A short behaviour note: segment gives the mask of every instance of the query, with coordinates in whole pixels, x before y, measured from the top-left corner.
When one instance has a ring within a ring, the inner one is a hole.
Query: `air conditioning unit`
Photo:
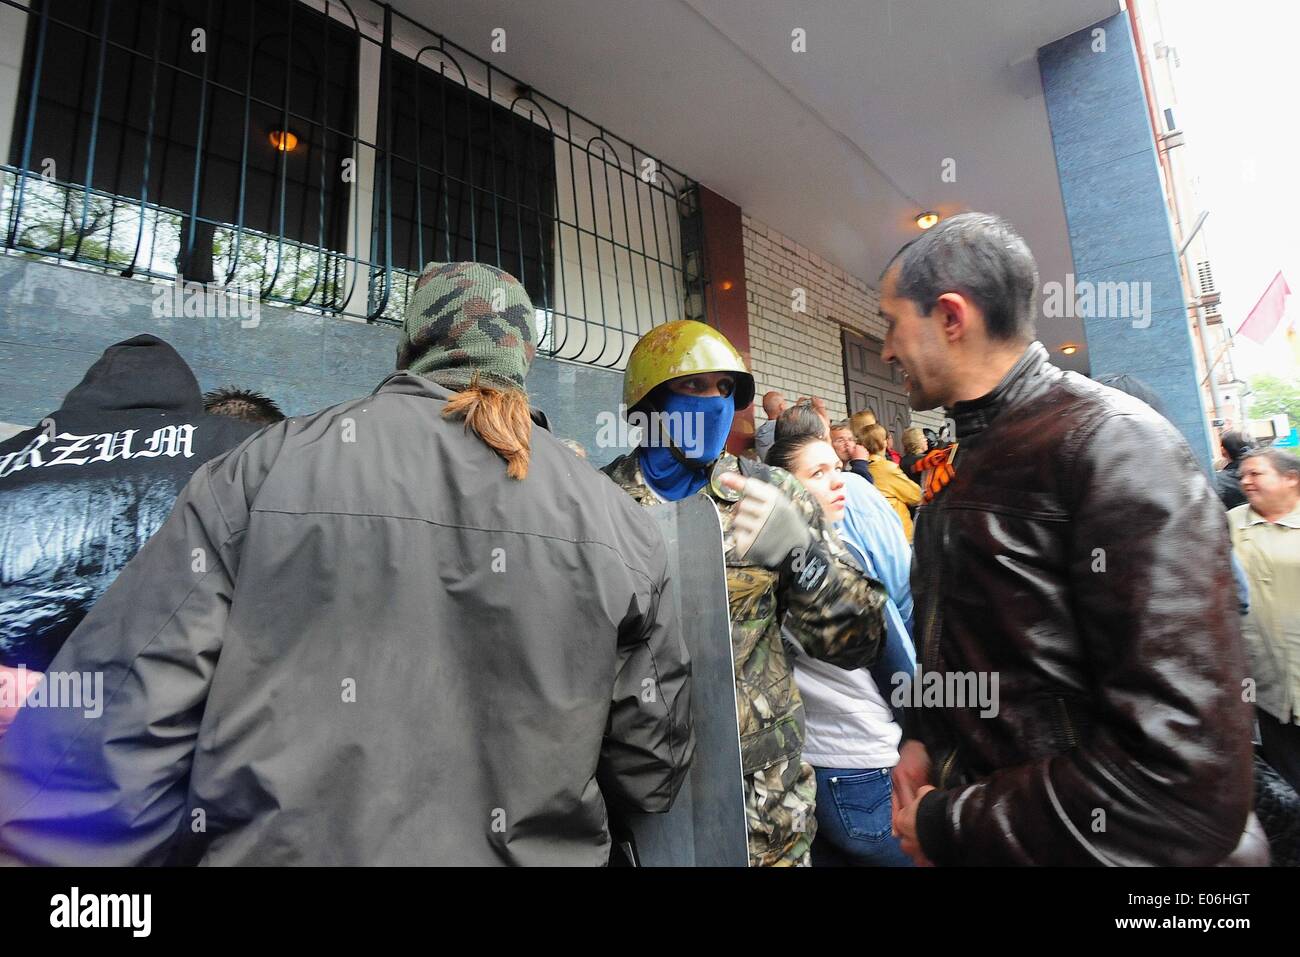
[[[1215,285],[1211,265],[1209,261],[1202,261],[1197,264],[1197,274],[1198,278],[1200,295],[1203,296],[1213,295],[1217,291]]]
[[[1288,415],[1281,413],[1262,419],[1251,419],[1248,424],[1251,434],[1256,441],[1269,441],[1289,434],[1291,427]]]
[[[1210,261],[1202,261],[1197,264],[1197,279],[1200,301],[1207,323],[1222,323],[1222,316],[1220,310],[1220,295],[1216,289]]]

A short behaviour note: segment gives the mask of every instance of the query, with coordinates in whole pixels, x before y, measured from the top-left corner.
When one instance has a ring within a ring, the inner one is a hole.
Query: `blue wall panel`
[[[1039,63],[1072,249],[1076,283],[1126,282],[1150,291],[1142,317],[1084,316],[1092,374],[1129,373],[1144,380],[1164,401],[1166,413],[1186,437],[1199,462],[1209,470],[1213,455],[1200,389],[1173,234],[1165,202],[1144,91],[1127,15],[1122,13],[1041,48]],[[1104,50],[1096,40],[1096,29],[1104,30]]]

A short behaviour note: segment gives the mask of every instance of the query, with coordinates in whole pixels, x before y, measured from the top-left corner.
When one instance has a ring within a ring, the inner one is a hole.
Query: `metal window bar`
[[[210,252],[212,284],[274,304],[376,322],[400,322],[424,256],[469,254],[515,274],[529,288],[538,311],[543,355],[621,369],[635,340],[654,325],[684,316],[688,293],[703,277],[687,274],[682,248],[682,214],[695,183],[663,162],[385,4],[343,0],[227,0],[106,0],[72,5],[54,0],[0,0],[30,22],[12,154],[0,168],[0,218],[6,251],[132,276],[171,281]],[[45,131],[41,112],[52,69],[52,33],[59,44],[84,43],[83,81],[64,111],[73,113],[76,159],[51,176],[35,149]],[[270,213],[258,227],[250,209],[268,141],[258,116],[275,116],[281,133],[295,131],[308,158],[291,177],[289,149],[276,149]],[[400,146],[394,126],[394,72],[415,76],[416,117],[413,147]],[[413,173],[415,199],[411,226],[395,246],[394,167]],[[178,91],[197,87],[197,115],[187,141],[177,115]],[[264,93],[256,79],[268,60],[284,64],[279,95]],[[366,95],[364,44],[379,53],[378,97]],[[128,103],[114,102],[104,77],[125,68]],[[191,26],[207,29],[207,54],[186,60]],[[214,117],[232,96],[243,126],[214,126]],[[228,193],[217,189],[226,173],[220,153],[229,147],[239,155]],[[173,202],[179,161],[193,152],[182,202]],[[341,68],[353,71],[345,104],[328,87]],[[284,34],[258,34],[276,15],[288,20]],[[436,131],[425,120],[425,98],[438,100]],[[238,78],[222,65],[222,55],[247,61]],[[226,15],[247,8],[238,30],[225,31]],[[348,63],[338,66],[335,57],[345,36],[352,45]],[[115,155],[102,153],[109,126],[117,138]],[[453,121],[451,93],[462,99],[464,117]],[[331,160],[352,163],[352,178],[344,179]],[[376,136],[362,136],[363,120],[374,116]],[[114,21],[137,23],[134,36],[113,27]],[[295,30],[311,34],[295,46]]]

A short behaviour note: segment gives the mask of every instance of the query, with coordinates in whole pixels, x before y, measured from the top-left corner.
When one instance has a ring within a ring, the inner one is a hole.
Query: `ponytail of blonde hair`
[[[531,421],[529,400],[525,393],[516,389],[502,390],[480,385],[477,372],[467,388],[454,394],[442,412],[443,418],[450,420],[463,420],[465,429],[473,432],[507,463],[507,473],[512,479],[521,480],[527,475],[531,454]]]

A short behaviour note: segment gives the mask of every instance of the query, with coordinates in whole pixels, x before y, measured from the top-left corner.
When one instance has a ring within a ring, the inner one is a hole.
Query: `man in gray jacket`
[[[492,267],[463,263],[426,266],[409,307],[395,373],[369,397],[276,424],[198,470],[164,525],[132,561],[51,663],[46,706],[24,708],[0,746],[0,861],[46,864],[604,864],[609,854],[606,801],[640,812],[668,810],[690,763],[689,665],[670,597],[665,542],[651,520],[614,485],[530,421],[523,380],[535,350],[534,310],[518,280]],[[96,709],[64,692],[80,683],[103,687]]]

